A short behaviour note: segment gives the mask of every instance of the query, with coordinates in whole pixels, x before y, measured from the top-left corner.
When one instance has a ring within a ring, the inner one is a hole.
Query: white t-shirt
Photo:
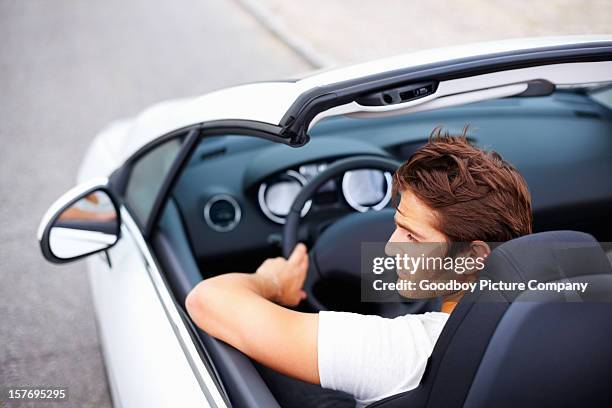
[[[426,367],[427,361],[450,314],[438,312],[402,316],[392,319],[376,316],[342,312],[320,312],[318,334],[318,366],[321,386],[327,388],[346,392],[354,396],[357,402],[357,407],[362,407],[387,397],[416,388],[420,382]]]

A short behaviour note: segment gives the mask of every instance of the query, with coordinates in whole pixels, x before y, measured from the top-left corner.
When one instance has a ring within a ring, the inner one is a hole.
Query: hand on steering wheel
[[[332,268],[334,273],[343,273],[360,280],[360,268],[355,266],[355,259],[360,257],[354,251],[354,246],[366,241],[386,240],[391,233],[386,232],[389,228],[387,216],[384,223],[380,219],[384,213],[376,214],[372,210],[373,216],[366,227],[351,223],[355,216],[367,214],[357,213],[352,214],[333,224],[320,235],[318,241],[309,252],[310,259],[308,272],[304,286],[304,290],[308,295],[306,302],[316,310],[324,310],[328,309],[313,295],[313,289],[316,283],[327,276]],[[311,199],[315,192],[329,180],[342,175],[348,171],[360,169],[375,169],[392,173],[397,169],[400,163],[393,159],[379,156],[356,156],[335,162],[313,178],[302,189],[295,199],[286,218],[283,231],[283,240],[282,245],[283,255],[287,259],[296,245],[302,208],[307,201]],[[320,242],[324,243],[324,252],[334,254],[333,266],[328,262],[318,262],[317,250],[321,249]],[[346,218],[346,222],[340,222]]]

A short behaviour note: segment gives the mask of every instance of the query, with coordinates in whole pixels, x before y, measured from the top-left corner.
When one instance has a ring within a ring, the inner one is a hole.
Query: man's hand
[[[300,242],[294,249],[288,260],[281,257],[266,259],[256,271],[256,275],[262,286],[262,294],[270,300],[281,305],[290,307],[295,306],[302,300],[306,298],[306,294],[302,289],[308,268],[308,256],[306,246]]]
[[[198,326],[209,334],[228,343],[263,364],[284,374],[319,385],[317,347],[318,325],[318,314],[298,312],[281,306],[296,306],[306,295],[302,289],[308,267],[308,255],[304,244],[298,244],[289,259],[278,258],[265,260],[255,273],[227,273],[202,281],[191,291],[186,300],[186,309],[193,320]]]

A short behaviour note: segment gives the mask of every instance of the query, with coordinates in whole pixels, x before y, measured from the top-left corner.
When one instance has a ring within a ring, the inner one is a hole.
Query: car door
[[[108,251],[108,257],[96,256],[89,259],[89,278],[98,321],[99,332],[112,393],[118,406],[155,407],[182,406],[188,407],[225,406],[225,402],[196,350],[185,325],[146,242],[143,237],[143,231],[165,177],[178,155],[184,138],[179,135],[149,149],[138,157],[132,159],[123,170],[127,173],[125,193],[120,196],[121,205],[121,240]]]

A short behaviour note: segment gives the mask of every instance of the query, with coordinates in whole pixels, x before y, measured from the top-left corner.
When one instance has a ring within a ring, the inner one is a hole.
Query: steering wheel
[[[385,242],[394,230],[393,211],[388,208],[378,211],[357,212],[345,216],[336,221],[322,232],[309,252],[309,269],[303,288],[308,296],[305,301],[310,307],[320,311],[329,309],[315,297],[315,287],[327,279],[340,278],[353,283],[357,292],[361,281],[361,242]],[[283,254],[287,259],[297,244],[302,207],[310,200],[316,191],[328,181],[351,170],[364,169],[375,169],[392,173],[399,167],[400,163],[391,158],[376,156],[356,156],[335,162],[313,178],[303,187],[295,199],[287,216],[283,231],[283,239],[282,246]],[[381,303],[377,313],[386,317],[393,317],[409,313],[418,313],[431,306],[430,302],[406,302]],[[359,306],[361,293],[355,293],[354,303]]]

